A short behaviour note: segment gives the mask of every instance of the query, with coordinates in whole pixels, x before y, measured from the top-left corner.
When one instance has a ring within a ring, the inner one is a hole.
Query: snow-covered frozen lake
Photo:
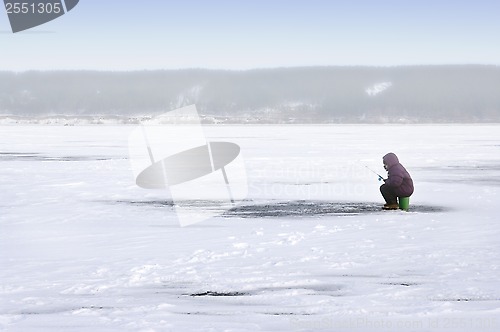
[[[179,227],[170,195],[164,190],[147,190],[136,187],[128,158],[127,141],[132,126],[1,126],[0,136],[0,331],[309,331],[497,331],[500,327],[500,221],[498,217],[500,178],[500,125],[335,125],[327,126],[204,126],[207,137],[239,144],[248,175],[249,195],[242,204],[220,216],[186,227]],[[413,176],[416,188],[409,211],[381,211],[380,181],[365,165],[383,174],[381,157],[392,150]]]

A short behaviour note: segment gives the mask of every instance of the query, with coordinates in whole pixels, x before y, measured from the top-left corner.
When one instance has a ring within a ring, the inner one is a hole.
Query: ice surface
[[[238,143],[247,168],[249,195],[242,204],[213,219],[182,229],[178,224],[172,200],[166,190],[150,191],[136,187],[128,158],[127,139],[133,127],[93,126],[69,127],[41,126],[0,126],[0,328],[9,331],[169,331],[301,331],[324,330],[347,331],[496,331],[500,326],[500,252],[498,210],[500,179],[500,127],[495,125],[373,126],[345,125],[341,126],[216,126],[203,128],[210,139]],[[383,173],[381,157],[388,152],[395,152],[414,178],[416,190],[411,199],[410,211],[380,211],[379,181],[364,165]]]

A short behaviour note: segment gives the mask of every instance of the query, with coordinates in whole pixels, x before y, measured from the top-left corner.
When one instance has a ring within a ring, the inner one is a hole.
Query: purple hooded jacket
[[[410,175],[407,171],[399,162],[397,156],[393,153],[388,153],[383,157],[383,161],[385,165],[387,165],[388,174],[388,178],[385,180],[385,184],[393,188],[397,196],[402,197],[408,197],[412,195],[414,191],[413,181]]]

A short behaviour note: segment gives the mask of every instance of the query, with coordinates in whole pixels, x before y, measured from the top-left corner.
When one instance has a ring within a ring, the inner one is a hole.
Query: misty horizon
[[[150,117],[195,103],[207,122],[252,123],[357,123],[402,122],[406,123],[433,122],[500,122],[500,67],[493,65],[435,65],[431,66],[396,66],[392,67],[348,66],[285,67],[268,69],[241,70],[221,70],[199,69],[117,71],[64,70],[15,72],[0,71],[0,115],[34,118],[58,115],[65,116],[81,116]]]
[[[484,67],[500,67],[500,64],[490,63],[461,62],[455,63],[450,62],[448,63],[419,63],[397,64],[378,65],[374,64],[345,64],[305,65],[262,66],[262,67],[235,68],[227,68],[195,66],[190,67],[168,68],[169,67],[122,69],[109,69],[87,68],[67,68],[45,69],[32,69],[12,70],[0,69],[0,73],[16,73],[39,72],[97,72],[116,73],[139,72],[152,72],[175,71],[182,71],[199,70],[203,71],[242,72],[268,70],[292,69],[327,68],[380,68],[384,69],[412,67],[412,68],[425,67],[461,67],[465,66]]]

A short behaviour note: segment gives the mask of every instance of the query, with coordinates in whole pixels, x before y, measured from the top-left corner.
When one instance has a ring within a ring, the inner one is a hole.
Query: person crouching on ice
[[[381,185],[380,190],[386,202],[383,209],[391,210],[399,208],[398,201],[398,197],[408,197],[412,195],[414,191],[413,181],[407,170],[400,164],[397,156],[393,153],[388,153],[383,158],[384,167],[388,173],[388,178],[383,180],[385,183]]]

